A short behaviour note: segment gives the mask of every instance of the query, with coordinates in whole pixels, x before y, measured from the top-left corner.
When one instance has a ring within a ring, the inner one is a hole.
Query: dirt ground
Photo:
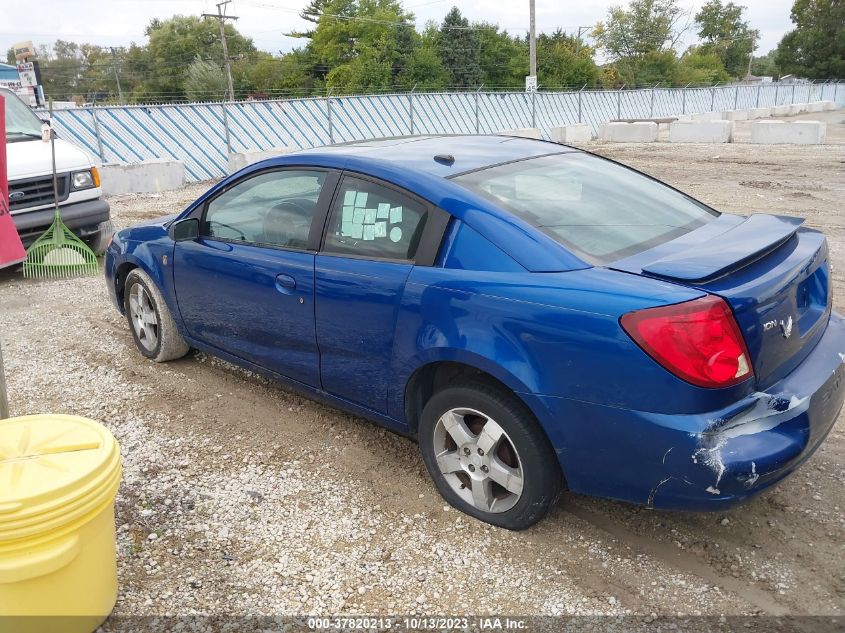
[[[820,614],[845,616],[845,427],[842,417],[816,456],[780,485],[738,509],[714,515],[656,512],[615,502],[566,495],[545,522],[520,534],[493,528],[447,508],[430,482],[414,443],[200,353],[163,366],[149,362],[136,352],[125,321],[109,302],[102,278],[67,281],[24,281],[18,272],[0,272],[0,326],[13,414],[61,411],[89,416],[105,423],[120,440],[125,461],[123,483],[117,499],[119,594],[115,615],[222,613],[231,614],[638,614],[645,615]],[[726,212],[796,214],[826,232],[830,242],[836,309],[845,311],[845,111],[812,115],[828,122],[829,141],[825,146],[679,145],[589,145],[590,149],[635,166]],[[163,194],[122,196],[110,200],[118,226],[179,211],[209,185],[201,183]]]

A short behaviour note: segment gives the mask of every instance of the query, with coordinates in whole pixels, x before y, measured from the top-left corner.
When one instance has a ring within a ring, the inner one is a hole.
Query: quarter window
[[[355,177],[345,177],[335,200],[328,225],[324,248],[324,252],[397,260],[414,260],[429,213],[424,204],[391,188]]]
[[[202,223],[201,234],[206,237],[224,240],[299,249],[307,248],[308,237],[319,196],[326,178],[326,172],[305,170],[281,170],[261,173],[235,185],[209,202]]]

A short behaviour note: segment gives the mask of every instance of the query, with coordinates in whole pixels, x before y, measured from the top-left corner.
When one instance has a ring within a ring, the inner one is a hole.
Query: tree
[[[438,53],[437,43],[438,39],[438,29],[436,23],[429,23],[420,37],[419,43],[407,57],[397,77],[398,87],[408,90],[415,88],[422,90],[440,90],[448,86],[450,75],[444,67]]]
[[[246,67],[244,81],[252,91],[268,93],[310,94],[322,90],[322,82],[311,73],[312,64],[308,53],[300,48],[279,57],[266,53],[260,53],[257,59]]]
[[[224,97],[227,87],[227,80],[223,68],[218,64],[203,59],[198,55],[188,68],[183,83],[183,89],[187,98],[192,101],[215,101],[220,100]]]
[[[730,76],[719,56],[703,46],[690,48],[680,59],[673,78],[673,82],[679,85],[683,84],[706,85],[729,81]]]
[[[446,15],[441,26],[438,41],[438,52],[443,65],[449,74],[451,86],[468,88],[480,86],[483,80],[483,75],[480,60],[480,40],[478,32],[475,28],[470,27],[469,21],[463,16],[457,7],[453,7]]]
[[[310,0],[309,4],[299,13],[300,18],[316,25],[319,24],[320,17],[324,13],[329,0]],[[313,38],[316,29],[314,28],[305,31],[295,31],[287,34],[292,37]]]
[[[559,29],[550,35],[542,34],[538,37],[538,80],[541,86],[548,86],[552,87],[594,85],[598,80],[600,71],[593,60],[593,49],[587,45],[581,44],[573,37]]]
[[[485,22],[471,24],[477,37],[479,50],[478,61],[482,74],[481,83],[489,87],[520,88],[524,85],[524,77],[529,73],[528,50],[528,42],[517,37],[512,37],[505,31],[499,29],[498,25]]]
[[[614,60],[640,58],[650,53],[673,49],[686,28],[679,26],[686,14],[678,7],[677,0],[630,0],[627,10],[615,5],[608,10],[607,20],[598,24],[593,31],[593,35],[599,48],[603,50]]]
[[[753,75],[760,76],[779,77],[781,72],[776,62],[777,49],[773,49],[765,55],[753,58],[751,71]]]
[[[797,27],[785,35],[779,44],[775,58],[777,65],[783,73],[795,74],[812,79],[827,79],[845,76],[845,3],[841,0],[795,0],[790,17]]]
[[[145,33],[149,39],[145,52],[137,51],[136,60],[149,72],[134,92],[136,99],[144,101],[168,101],[181,99],[186,96],[183,87],[188,69],[198,54],[223,66],[223,52],[217,20],[206,20],[191,16],[175,16],[163,21],[154,18],[147,27]],[[225,29],[229,55],[231,59],[254,58],[257,52],[252,40],[243,36],[230,24],[226,24]]]
[[[404,10],[399,0],[329,0],[324,4],[324,9],[307,49],[315,59],[315,75],[325,79],[328,86],[345,90],[381,89],[391,87],[419,41],[419,35],[413,27],[414,16]],[[341,68],[349,63],[349,68]]]
[[[719,0],[708,0],[695,16],[699,36],[704,42],[701,47],[703,51],[716,54],[722,62],[726,70],[734,77],[743,76],[746,72],[748,62],[759,38],[759,31],[750,28],[748,22],[742,19],[745,7],[729,2],[725,5]]]

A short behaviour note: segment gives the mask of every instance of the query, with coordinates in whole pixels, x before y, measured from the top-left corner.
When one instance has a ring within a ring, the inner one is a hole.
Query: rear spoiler
[[[735,224],[726,230],[700,242],[688,244],[681,250],[667,255],[642,266],[642,272],[658,277],[687,282],[707,282],[744,267],[765,256],[789,240],[804,222],[802,218],[761,214],[754,214]]]

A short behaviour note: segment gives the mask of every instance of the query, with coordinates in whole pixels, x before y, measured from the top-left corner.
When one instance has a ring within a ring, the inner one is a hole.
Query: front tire
[[[430,475],[442,496],[454,507],[485,522],[511,530],[523,530],[541,520],[557,500],[562,490],[562,476],[554,451],[545,434],[525,405],[505,390],[483,382],[470,382],[445,389],[436,393],[424,407],[419,424],[419,441],[423,458]]]
[[[145,356],[157,362],[164,362],[180,358],[186,355],[190,348],[182,337],[158,288],[146,272],[137,268],[128,273],[124,287],[124,310],[137,348]]]

